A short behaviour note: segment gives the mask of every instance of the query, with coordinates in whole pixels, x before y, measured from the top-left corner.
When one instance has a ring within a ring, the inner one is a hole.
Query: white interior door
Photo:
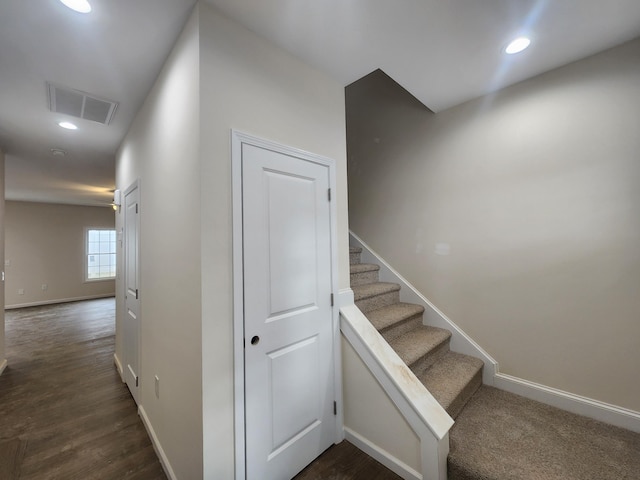
[[[139,380],[139,355],[140,321],[139,278],[139,193],[138,187],[134,187],[125,193],[124,206],[124,248],[125,266],[124,270],[125,296],[124,337],[124,361],[125,365],[124,372],[126,383],[134,399],[138,404]]]
[[[245,401],[246,479],[251,480],[276,480],[290,479],[330,446],[335,439],[334,386],[334,354],[331,297],[331,218],[329,197],[329,167],[321,164],[250,145],[242,144],[243,243],[245,338]]]

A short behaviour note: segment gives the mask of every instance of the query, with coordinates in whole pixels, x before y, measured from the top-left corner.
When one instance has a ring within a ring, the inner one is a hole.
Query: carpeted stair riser
[[[418,314],[401,321],[397,322],[391,326],[379,331],[389,344],[399,337],[408,333],[423,325],[423,318],[422,314]]]
[[[350,281],[351,286],[365,285],[366,284],[375,283],[379,281],[379,266],[372,264],[365,264],[359,263],[351,266]]]
[[[399,302],[399,289],[378,294],[370,297],[364,298],[355,302],[356,306],[365,314],[371,311]]]
[[[355,264],[359,264],[361,261],[361,255],[362,249],[359,247],[350,247],[349,256],[351,265]]]
[[[476,392],[482,385],[482,369],[479,369],[452,402],[446,410],[449,415],[455,420]]]
[[[435,364],[418,378],[427,388],[448,413],[454,420],[482,383],[482,376],[483,362],[477,358],[449,351]]]
[[[382,282],[375,282],[377,283],[354,286],[352,288],[355,303],[363,312],[367,312],[379,308],[399,302],[399,293],[400,287],[398,284]]]
[[[418,377],[423,374],[433,365],[449,352],[449,342],[452,334],[446,330],[422,325],[389,342],[390,346],[394,349],[405,363],[413,372]]]
[[[423,325],[424,306],[399,302],[367,313],[367,317],[373,325],[383,336],[388,342],[410,331]]]
[[[449,351],[449,342],[447,341],[437,345],[436,347],[429,351],[429,353],[423,356],[415,362],[409,365],[410,368],[417,377],[419,377],[425,373],[432,366],[446,355]]]

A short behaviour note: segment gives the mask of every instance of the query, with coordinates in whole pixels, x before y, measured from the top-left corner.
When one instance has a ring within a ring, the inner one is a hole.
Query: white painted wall
[[[115,280],[85,282],[86,263],[85,256],[85,229],[90,227],[105,228],[115,228],[114,211],[109,207],[95,207],[28,202],[7,201],[5,209],[5,228],[6,248],[3,250],[10,265],[5,266],[6,277],[5,288],[6,307],[10,308],[38,304],[43,304],[115,295]],[[25,294],[19,295],[18,290],[23,290]],[[42,284],[47,285],[46,290],[42,290]]]
[[[116,167],[116,186],[124,192],[135,180],[140,179],[140,299],[142,324],[141,333],[140,404],[175,475],[180,479],[202,479],[202,423],[201,324],[200,201],[199,114],[198,15],[190,18],[145,102],[135,119],[117,154]],[[124,284],[121,276],[117,281],[117,339],[116,354],[122,359],[122,335]],[[154,374],[160,378],[160,396],[156,399],[154,387]],[[117,229],[123,228],[122,210],[117,216]]]
[[[342,337],[344,424],[347,428],[374,445],[383,457],[387,457],[396,463],[400,462],[418,472],[422,472],[420,444],[420,440],[356,352],[346,339]]]
[[[343,86],[265,41],[251,32],[219,15],[208,5],[200,3],[201,107],[200,111],[202,236],[202,302],[203,402],[205,479],[234,478],[233,421],[234,408],[244,408],[241,404],[234,403],[233,392],[231,176],[230,129],[234,129],[332,158],[337,166],[338,237],[339,241],[340,287],[348,288],[348,235],[346,199],[346,148]]]
[[[350,225],[354,231],[500,363],[500,372],[640,412],[640,385],[637,381],[640,329],[640,217],[636,209],[640,202],[640,161],[640,39],[435,115],[383,76],[375,74],[347,88]],[[436,244],[449,244],[450,255],[436,255]]]
[[[4,233],[5,227],[5,189],[4,164],[5,160],[4,153],[0,148],[0,270],[4,272],[5,254],[5,237]],[[5,301],[5,283],[0,278],[0,375],[6,366],[5,349],[5,317],[4,313]]]
[[[210,6],[199,2],[156,83],[117,154],[116,185],[123,191],[139,177],[141,198],[141,295],[142,327],[141,405],[177,478],[234,478],[233,408],[244,408],[233,399],[231,183],[230,133],[232,128],[335,159],[338,174],[340,285],[348,288],[348,227],[346,201],[346,146],[343,87],[339,84],[216,13]],[[122,355],[122,279],[118,279],[117,355]],[[153,377],[157,373],[161,379],[160,400],[153,395]],[[122,228],[122,213],[116,216],[118,228]]]

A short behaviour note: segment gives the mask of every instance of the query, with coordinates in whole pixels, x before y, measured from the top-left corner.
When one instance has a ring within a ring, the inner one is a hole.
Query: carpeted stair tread
[[[482,374],[483,362],[477,358],[450,351],[424,373],[418,377],[443,408],[455,419],[468,400],[482,383]]]
[[[399,302],[395,304],[384,307],[368,312],[366,316],[378,331],[382,333],[388,328],[396,324],[404,321],[417,315],[422,315],[424,311],[424,307],[420,305]]]
[[[380,282],[375,283],[355,286],[351,287],[354,293],[354,299],[356,302],[365,299],[391,292],[398,291],[400,290],[400,285],[394,283]]]
[[[373,271],[379,271],[380,267],[380,266],[376,264],[371,264],[360,263],[356,264],[351,264],[350,267],[350,273],[353,274],[368,272]]]
[[[476,480],[495,479],[524,480],[628,480],[640,478],[640,434],[609,425],[487,386],[482,386],[468,403],[457,419],[449,434],[450,442],[448,480]]]
[[[444,345],[446,348],[452,332],[444,329],[422,325],[418,328],[407,333],[395,339],[389,343],[406,365],[410,367],[419,360],[434,352]]]
[[[362,248],[361,247],[357,247],[351,246],[349,248],[349,253],[360,253],[362,252]]]

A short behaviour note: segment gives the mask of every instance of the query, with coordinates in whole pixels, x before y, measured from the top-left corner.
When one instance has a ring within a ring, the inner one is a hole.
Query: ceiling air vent
[[[56,112],[96,122],[107,125],[111,122],[118,104],[115,102],[99,98],[84,92],[47,83],[48,96],[49,100],[49,107],[52,112]]]

